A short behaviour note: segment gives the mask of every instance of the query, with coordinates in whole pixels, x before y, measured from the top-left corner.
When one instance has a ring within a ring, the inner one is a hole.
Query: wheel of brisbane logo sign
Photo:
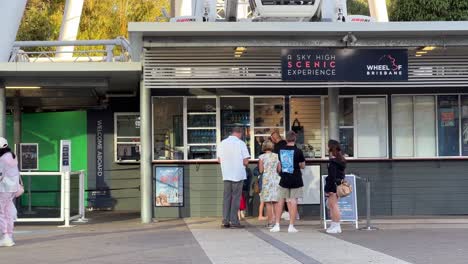
[[[282,49],[282,81],[349,81],[364,82],[383,81],[387,82],[408,81],[408,55],[407,50],[400,49],[318,49]]]

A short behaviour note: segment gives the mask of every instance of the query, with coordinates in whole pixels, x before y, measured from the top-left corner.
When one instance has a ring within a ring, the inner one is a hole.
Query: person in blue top
[[[305,169],[305,158],[302,151],[295,146],[296,134],[294,131],[289,131],[286,136],[287,145],[280,148],[279,151],[279,158],[281,165],[279,188],[279,198],[275,212],[276,216],[275,218],[276,222],[275,226],[269,231],[274,232],[280,232],[280,225],[279,225],[281,214],[283,210],[284,202],[286,201],[289,209],[290,223],[288,230],[289,233],[295,233],[299,231],[294,226],[294,225],[296,219],[298,199],[303,197],[303,182],[301,169]]]

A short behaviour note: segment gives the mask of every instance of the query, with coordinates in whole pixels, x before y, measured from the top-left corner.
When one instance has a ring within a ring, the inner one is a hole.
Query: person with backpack
[[[13,200],[19,195],[19,191],[22,190],[20,183],[20,175],[17,161],[15,155],[8,146],[6,138],[0,137],[0,212],[0,229],[2,236],[0,242],[0,247],[10,247],[15,245],[13,238],[14,221],[16,220],[17,215],[17,211]]]
[[[337,186],[345,179],[345,175],[346,161],[342,152],[341,147],[338,141],[334,140],[329,140],[328,144],[329,152],[328,175],[325,180],[325,184],[324,189],[327,204],[331,217],[332,221],[330,227],[325,231],[328,233],[334,234],[342,232],[340,224],[340,220],[341,218],[339,209],[338,204]]]

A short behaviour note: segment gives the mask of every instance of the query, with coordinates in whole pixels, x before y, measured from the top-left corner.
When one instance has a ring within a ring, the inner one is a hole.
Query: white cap
[[[8,147],[8,143],[7,139],[6,139],[2,137],[0,137],[0,149],[2,149]]]

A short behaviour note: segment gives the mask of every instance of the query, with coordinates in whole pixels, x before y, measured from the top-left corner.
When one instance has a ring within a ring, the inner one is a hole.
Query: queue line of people
[[[271,232],[277,232],[281,231],[280,222],[285,203],[289,212],[289,222],[288,233],[294,233],[298,232],[294,225],[298,212],[297,208],[298,200],[303,197],[303,182],[301,169],[305,169],[305,160],[302,150],[296,147],[296,133],[290,130],[286,135],[286,140],[282,140],[279,133],[275,132],[271,135],[271,139],[262,143],[262,153],[259,157],[258,169],[262,177],[262,188],[260,194],[259,220],[266,219]],[[224,184],[223,217],[222,228],[243,228],[237,216],[239,206],[240,194],[230,186],[238,184],[242,187],[242,181],[246,179],[245,168],[250,158],[246,145],[242,140],[242,128],[234,128],[231,136],[221,142],[217,152],[221,168]],[[332,222],[326,233],[341,233],[340,218],[340,212],[338,206],[338,197],[336,193],[336,187],[344,179],[346,162],[339,143],[335,140],[330,140],[328,144],[329,152],[328,176],[325,183],[325,195],[327,199],[327,207],[330,211]],[[263,205],[266,205],[266,217],[263,219]],[[235,183],[234,178],[240,183]],[[233,178],[233,174],[239,176]]]

